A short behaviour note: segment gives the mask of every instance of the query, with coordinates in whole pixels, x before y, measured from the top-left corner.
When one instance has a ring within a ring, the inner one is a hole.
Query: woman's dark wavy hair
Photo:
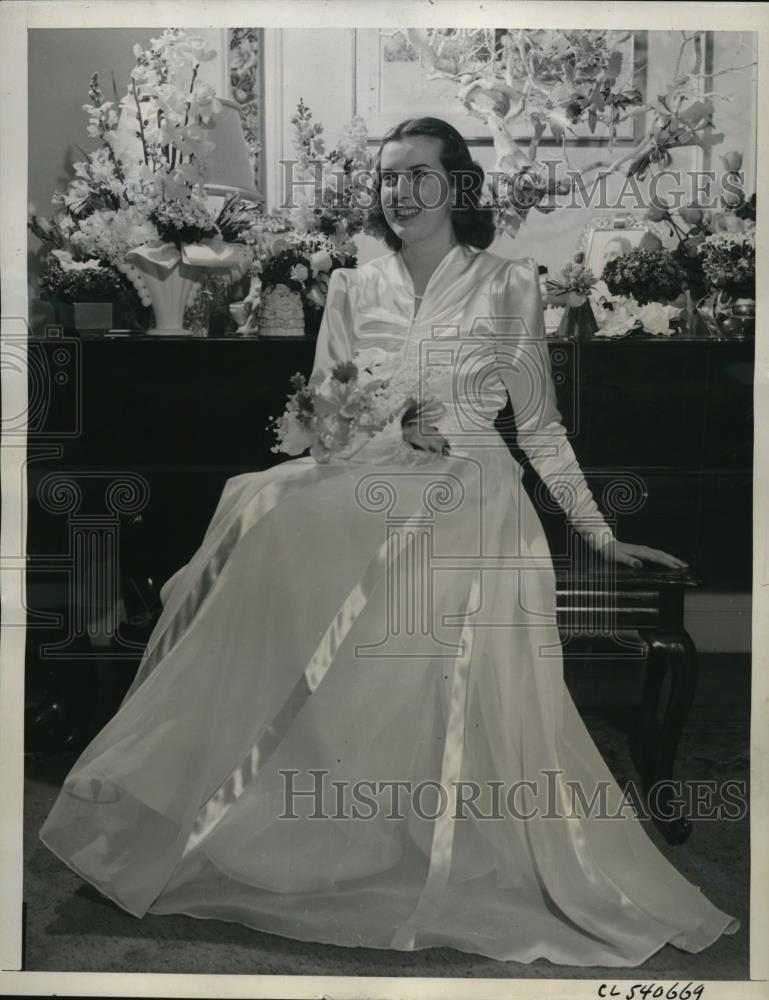
[[[368,214],[369,230],[373,235],[381,237],[392,250],[399,250],[403,243],[387,223],[381,204],[381,159],[384,146],[389,142],[412,136],[426,136],[441,140],[441,163],[448,176],[454,180],[456,196],[451,215],[452,226],[456,240],[462,244],[485,250],[492,242],[496,233],[492,210],[479,204],[485,175],[482,167],[473,160],[465,140],[455,128],[443,120],[431,117],[406,119],[389,130],[383,138],[376,156],[373,194],[377,197]]]

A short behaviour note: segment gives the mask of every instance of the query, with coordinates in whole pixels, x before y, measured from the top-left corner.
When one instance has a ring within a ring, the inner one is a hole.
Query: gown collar
[[[440,261],[429,278],[422,297],[422,301],[416,317],[417,321],[425,311],[425,306],[440,280],[455,261],[463,267],[472,252],[460,243],[451,248]],[[400,252],[394,251],[395,263],[405,288],[411,300],[415,298],[414,288],[412,278]]]

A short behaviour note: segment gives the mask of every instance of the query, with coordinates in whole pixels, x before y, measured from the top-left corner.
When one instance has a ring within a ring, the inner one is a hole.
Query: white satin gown
[[[613,967],[638,965],[667,943],[693,953],[740,926],[665,860],[632,812],[610,820],[563,804],[568,782],[580,782],[587,800],[603,781],[610,815],[620,808],[622,794],[582,722],[564,685],[552,560],[539,518],[521,483],[521,469],[492,424],[510,393],[522,446],[578,530],[595,550],[613,536],[583,478],[557,409],[534,264],[455,246],[434,271],[416,316],[413,286],[400,254],[390,253],[359,268],[333,271],[314,363],[320,369],[369,346],[438,372],[445,412],[438,426],[453,448],[447,457],[417,451],[402,442],[400,426],[391,426],[354,454],[319,465],[309,455],[229,479],[197,554],[163,587],[164,608],[120,710],[81,754],[39,834],[44,844],[98,890],[133,915],[177,913],[236,922],[279,935],[339,945],[408,950],[444,945],[502,960]]]

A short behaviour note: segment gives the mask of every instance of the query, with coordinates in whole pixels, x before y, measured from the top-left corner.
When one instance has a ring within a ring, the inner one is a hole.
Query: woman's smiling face
[[[441,162],[442,141],[433,137],[416,135],[387,142],[382,150],[380,165],[381,184],[380,199],[386,221],[395,234],[407,245],[430,237],[451,226],[451,213],[453,193],[450,179]]]

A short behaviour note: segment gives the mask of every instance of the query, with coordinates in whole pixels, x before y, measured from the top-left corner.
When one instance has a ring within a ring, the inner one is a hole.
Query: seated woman
[[[552,560],[540,520],[521,483],[521,471],[493,424],[509,393],[522,446],[599,560],[682,566],[673,555],[616,539],[591,496],[560,420],[544,337],[537,271],[529,260],[505,260],[487,251],[494,234],[490,215],[478,205],[483,176],[459,133],[441,120],[406,120],[384,138],[377,163],[378,218],[391,252],[358,268],[333,271],[315,359],[317,373],[369,347],[432,375],[445,412],[433,426],[381,432],[352,454],[317,464],[309,455],[229,479],[199,550],[164,588],[165,607],[122,707],[75,763],[40,833],[43,843],[106,896],[134,915],[176,913],[240,923],[290,938],[405,951],[443,945],[508,961],[615,967],[639,965],[666,944],[695,953],[740,926],[671,866],[645,833],[587,732],[564,685]]]

